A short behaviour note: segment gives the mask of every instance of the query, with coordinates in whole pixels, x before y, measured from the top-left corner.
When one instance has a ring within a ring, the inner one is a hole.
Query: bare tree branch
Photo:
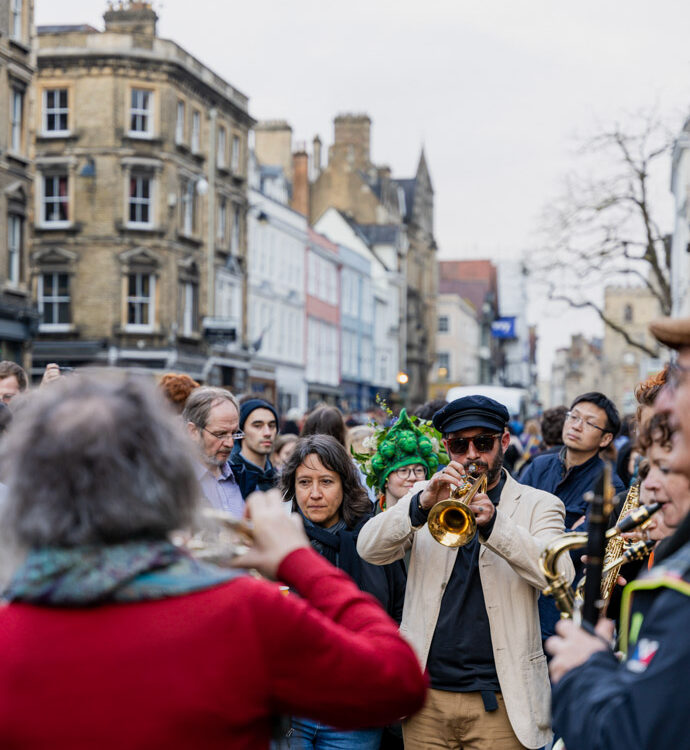
[[[631,338],[627,331],[614,321],[607,316],[601,308],[592,302],[588,301],[578,302],[562,294],[549,294],[549,298],[554,301],[562,301],[574,308],[581,309],[589,308],[595,311],[604,324],[620,334],[630,346],[640,349],[647,354],[652,357],[656,356],[656,352]]]
[[[654,351],[630,338],[624,329],[607,315],[600,298],[603,286],[616,284],[632,278],[657,300],[662,314],[671,313],[670,246],[655,219],[650,197],[650,177],[669,154],[672,140],[669,132],[652,112],[636,117],[637,129],[625,130],[618,125],[603,131],[581,144],[579,154],[594,160],[592,175],[571,174],[566,177],[562,194],[545,208],[543,216],[544,244],[533,251],[529,259],[531,276],[549,285],[549,299],[562,301],[575,308],[592,308],[604,324],[621,335],[628,344],[653,356]]]

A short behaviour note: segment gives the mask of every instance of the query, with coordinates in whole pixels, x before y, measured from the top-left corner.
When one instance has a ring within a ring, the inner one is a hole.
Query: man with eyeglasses
[[[549,687],[545,656],[542,650],[536,602],[538,591],[547,585],[538,565],[540,553],[549,542],[564,531],[564,506],[554,495],[519,484],[503,469],[503,454],[510,441],[508,410],[495,400],[477,395],[454,400],[435,414],[432,422],[442,435],[451,462],[427,482],[419,482],[395,506],[370,520],[361,530],[357,547],[359,554],[370,563],[385,564],[402,558],[410,548],[411,554],[401,632],[409,639],[430,676],[431,689],[423,710],[403,723],[405,750],[472,747],[478,750],[508,750],[543,747],[550,739]],[[451,548],[441,545],[431,536],[426,522],[432,506],[449,497],[452,487],[459,484],[473,463],[487,478],[487,494],[477,494],[470,505],[477,522],[478,534],[464,547]],[[572,579],[572,562],[564,559],[562,572]]]
[[[198,448],[197,477],[203,494],[209,503],[215,508],[226,511],[238,517],[242,516],[244,508],[244,499],[239,485],[234,475],[229,461],[235,441],[242,438],[243,434],[239,429],[239,408],[237,400],[234,395],[225,389],[205,386],[195,389],[187,399],[182,416],[190,436]]]
[[[562,435],[564,446],[560,451],[535,457],[519,478],[521,483],[552,493],[561,499],[566,509],[566,528],[570,529],[586,514],[587,506],[584,495],[593,488],[604,466],[599,452],[609,445],[620,430],[620,417],[614,403],[600,392],[591,392],[580,395],[575,399],[566,415]],[[614,472],[613,481],[617,493],[626,489],[619,477]]]

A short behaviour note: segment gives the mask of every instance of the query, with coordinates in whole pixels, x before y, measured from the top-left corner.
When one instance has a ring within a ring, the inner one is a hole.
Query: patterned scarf
[[[111,602],[133,602],[159,599],[185,594],[219,585],[243,573],[223,569],[197,560],[169,541],[161,540],[147,540],[108,545],[91,545],[72,548],[45,548],[31,551],[23,565],[18,569],[2,597],[8,601],[63,607],[79,607]]]

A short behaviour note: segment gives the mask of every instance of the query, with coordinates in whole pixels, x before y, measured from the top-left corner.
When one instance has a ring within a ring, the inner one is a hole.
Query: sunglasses
[[[496,438],[501,437],[500,433],[494,434],[481,434],[471,437],[460,437],[452,438],[447,441],[448,450],[453,454],[464,454],[468,451],[470,442],[478,452],[487,453],[493,449]]]

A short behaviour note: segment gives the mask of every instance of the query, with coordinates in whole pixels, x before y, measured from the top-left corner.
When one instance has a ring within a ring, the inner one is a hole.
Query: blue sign
[[[498,339],[513,339],[517,338],[515,330],[515,316],[509,317],[502,317],[492,321],[491,328],[492,337]]]

